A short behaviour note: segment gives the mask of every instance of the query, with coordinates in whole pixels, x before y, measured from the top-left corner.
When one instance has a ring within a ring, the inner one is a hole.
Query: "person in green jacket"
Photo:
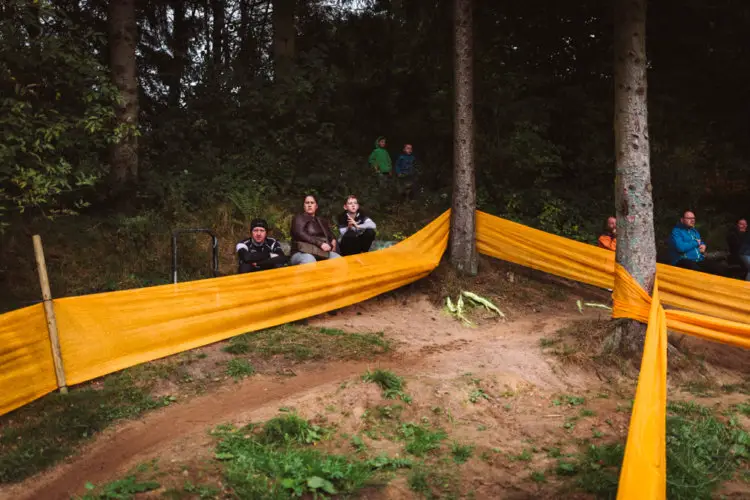
[[[375,148],[370,155],[368,161],[369,165],[373,168],[376,173],[383,175],[392,176],[392,163],[391,158],[386,148],[386,138],[380,135],[375,142]]]

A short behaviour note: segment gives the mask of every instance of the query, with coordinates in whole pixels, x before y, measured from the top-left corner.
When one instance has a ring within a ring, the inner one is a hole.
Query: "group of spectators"
[[[291,249],[288,258],[277,240],[268,236],[269,227],[265,219],[256,219],[251,222],[251,237],[238,243],[236,249],[239,265],[239,274],[282,267],[288,264],[293,265],[307,264],[334,258],[368,252],[375,238],[376,223],[361,210],[356,196],[350,194],[345,201],[344,210],[337,218],[337,224],[341,237],[337,240],[327,222],[317,215],[318,203],[315,196],[309,195],[304,198],[303,212],[293,218],[291,226]]]
[[[668,243],[669,252],[668,261],[671,265],[691,270],[713,274],[722,274],[716,262],[707,258],[707,244],[696,228],[696,217],[694,211],[687,210],[682,213],[680,220],[671,231]],[[750,234],[747,230],[747,219],[739,219],[729,232],[727,237],[728,251],[728,263],[733,266],[740,266],[745,280],[750,282]],[[616,217],[609,217],[606,222],[604,230],[598,239],[599,246],[613,251],[616,251]]]

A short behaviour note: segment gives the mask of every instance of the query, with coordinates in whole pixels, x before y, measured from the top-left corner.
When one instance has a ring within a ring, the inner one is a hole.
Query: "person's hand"
[[[334,239],[332,240],[331,241],[331,245],[332,251],[336,251],[337,243],[335,239]]]
[[[612,233],[613,236],[616,236],[617,232],[616,228],[613,228]]]
[[[330,252],[332,248],[331,247],[328,243],[323,243],[320,247],[323,251],[328,252]]]
[[[702,244],[700,245],[699,246],[699,250],[701,253],[705,253],[706,249],[706,245]]]
[[[348,223],[348,227],[353,227],[358,229],[358,225],[354,219],[349,215],[347,213]]]

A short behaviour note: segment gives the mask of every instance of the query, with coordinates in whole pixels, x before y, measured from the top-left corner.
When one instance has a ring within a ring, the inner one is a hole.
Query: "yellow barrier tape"
[[[135,365],[222,340],[240,334],[290,322],[354,304],[422,278],[437,266],[447,245],[449,216],[446,212],[407,240],[384,250],[333,260],[263,272],[146,288],[54,300],[64,366],[69,384],[76,384]]]
[[[624,459],[620,474],[617,500],[658,500],[666,498],[666,442],[667,334],[665,312],[660,303],[658,281],[655,285],[648,317],[648,326],[645,339],[644,348],[628,434]],[[618,266],[618,273],[625,273],[617,278],[628,282],[629,288],[638,288],[645,294],[632,277]]]
[[[8,412],[40,397],[57,388],[57,385],[43,304],[28,307],[0,315],[0,415]]]
[[[425,277],[436,267],[447,245],[449,217],[448,211],[413,236],[391,248],[347,258],[253,274],[54,300],[68,384],[77,384],[134,365],[205,345],[239,334],[282,324],[353,304]],[[604,288],[615,288],[613,317],[629,317],[649,324],[618,498],[665,498],[666,328],[733,345],[750,347],[750,284],[662,265],[657,266],[658,285],[652,298],[618,265],[616,270],[613,252],[550,234],[477,211],[477,247],[481,253],[549,273]],[[42,305],[0,315],[0,415],[55,389],[56,383]],[[661,302],[700,313],[675,310],[664,311]]]

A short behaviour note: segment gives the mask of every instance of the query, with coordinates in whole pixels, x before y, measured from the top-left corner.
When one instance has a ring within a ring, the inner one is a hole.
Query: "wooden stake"
[[[49,337],[53,358],[58,388],[62,394],[68,394],[64,368],[62,359],[56,320],[50,289],[45,259],[43,251],[41,239],[39,235],[33,235],[33,243],[36,262],[43,299]]]

